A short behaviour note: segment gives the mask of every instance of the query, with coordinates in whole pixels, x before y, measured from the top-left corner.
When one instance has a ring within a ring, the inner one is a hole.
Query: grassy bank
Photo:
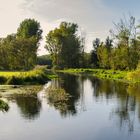
[[[30,71],[22,72],[0,72],[0,84],[15,85],[19,85],[34,84],[43,84],[47,82],[49,80],[57,76],[55,76],[55,75],[49,72],[48,73],[44,67],[39,67],[35,69]]]
[[[127,80],[134,82],[132,83],[140,83],[140,70],[137,70],[127,73],[127,78],[126,76]]]
[[[134,83],[139,83],[140,81],[140,70],[132,71],[126,71],[112,70],[96,69],[66,69],[64,70],[59,70],[58,72],[73,74],[87,74],[100,78],[105,79],[120,80],[125,82]]]

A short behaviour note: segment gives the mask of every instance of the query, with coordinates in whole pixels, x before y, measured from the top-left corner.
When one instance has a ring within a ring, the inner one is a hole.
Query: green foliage
[[[0,111],[8,111],[9,109],[9,105],[7,103],[0,99]]]
[[[108,69],[112,66],[110,66],[111,58],[112,42],[113,42],[108,36],[105,42],[105,43],[100,41],[100,39],[96,38],[93,42],[93,49],[91,53],[91,67],[94,68],[100,68],[98,67]]]
[[[100,67],[102,68],[106,68],[106,69],[110,67],[109,60],[109,54],[108,50],[105,45],[101,44],[98,48],[97,51],[97,55],[99,62]]]
[[[140,70],[136,70],[136,71],[129,72],[126,77],[127,80],[134,82],[140,82]]]
[[[51,68],[52,66],[52,60],[50,55],[44,55],[42,56],[38,56],[37,59],[37,64],[40,65],[47,65],[47,68]]]
[[[132,70],[136,69],[137,66],[140,58],[140,52],[139,54],[140,48],[140,42],[138,34],[139,32],[139,26],[138,28],[135,24],[135,18],[131,16],[129,20],[123,19],[121,19],[119,23],[115,24],[115,28],[114,31],[111,31],[113,40],[108,37],[107,38],[105,42],[101,42],[100,39],[97,38],[97,39],[93,41],[93,50],[91,54],[92,64],[94,68],[115,69],[113,70]],[[113,43],[114,40],[114,45]]]
[[[13,34],[9,35],[5,38],[1,38],[0,41],[0,70],[28,70],[34,68],[37,58],[37,53],[39,42],[39,41],[41,38],[41,34],[42,32],[40,28],[40,24],[36,21],[33,19],[26,19],[21,23],[19,28],[18,29],[17,34]]]
[[[140,56],[140,41],[139,30],[140,26],[135,25],[135,18],[131,16],[129,20],[121,19],[119,23],[115,24],[115,29],[111,32],[112,38],[111,40],[108,36],[104,43],[97,37],[93,42],[93,50],[89,53],[84,53],[84,39],[78,36],[78,25],[73,23],[63,22],[56,28],[48,33],[46,37],[46,47],[47,51],[51,54],[48,55],[37,57],[37,51],[39,46],[39,42],[42,37],[41,35],[42,33],[39,22],[33,19],[26,19],[22,21],[18,29],[16,34],[9,35],[5,38],[0,38],[0,70],[6,70],[11,71],[18,70],[22,71],[30,70],[34,68],[36,64],[41,65],[46,65],[50,68],[57,69],[74,68],[98,68],[118,70],[135,70],[139,64]],[[44,84],[46,76],[43,74],[39,74],[38,76],[29,74],[27,77],[21,72],[24,75],[20,76],[20,75],[16,76],[17,72],[15,72],[12,76],[8,77],[0,74],[0,83],[15,84],[29,83],[32,81],[37,81]],[[94,72],[90,69],[84,70],[81,69],[80,72]],[[104,77],[113,77],[105,73],[101,74]],[[100,74],[96,70],[95,73]],[[30,73],[29,71],[26,73]]]
[[[38,42],[42,37],[41,38],[42,30],[40,28],[40,23],[38,22],[34,19],[25,19],[25,20],[21,22],[19,27],[17,31],[17,37],[22,38],[28,38],[35,37],[37,40]]]
[[[60,28],[57,28],[52,31],[50,31],[46,37],[46,48],[51,55],[52,56],[53,64],[61,67],[62,68],[68,67],[66,68],[75,67],[79,67],[81,52],[82,54],[82,47],[83,47],[81,43],[81,39],[77,36],[78,25],[73,23],[62,22],[59,27]]]
[[[37,50],[36,43],[36,39],[32,38],[26,39],[21,38],[17,38],[14,36],[7,36],[7,37],[1,40],[0,43],[0,60],[1,58],[0,65],[0,69],[3,70],[28,70],[33,68],[36,63],[36,54]],[[10,39],[8,38],[11,37]]]
[[[80,66],[84,68],[86,68],[90,67],[91,63],[91,54],[89,53],[83,52],[81,57],[80,60]]]

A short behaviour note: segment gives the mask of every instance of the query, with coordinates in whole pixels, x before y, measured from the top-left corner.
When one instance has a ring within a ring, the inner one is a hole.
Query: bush
[[[0,110],[4,111],[8,111],[9,109],[9,105],[2,100],[0,100]]]

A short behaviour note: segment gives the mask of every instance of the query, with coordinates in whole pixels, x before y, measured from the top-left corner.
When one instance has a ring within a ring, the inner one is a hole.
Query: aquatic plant
[[[6,113],[9,109],[9,105],[7,103],[0,99],[0,111],[4,111],[5,112],[6,110]]]

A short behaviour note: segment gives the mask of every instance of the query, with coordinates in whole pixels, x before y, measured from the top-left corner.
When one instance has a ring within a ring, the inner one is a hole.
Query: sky
[[[43,30],[43,39],[40,46],[38,53],[40,55],[46,54],[46,50],[44,48],[45,43],[45,39],[44,39],[48,32],[58,26],[62,21],[73,22],[79,24],[79,28],[82,33],[82,35],[86,37],[86,51],[89,52],[92,48],[92,41],[97,37],[102,39],[103,41],[109,34],[109,30],[113,28],[113,22],[118,23],[119,19],[130,14],[136,17],[136,18],[139,23],[140,19],[140,14],[139,16],[140,10],[139,6],[140,4],[140,0],[0,0],[0,37],[4,37],[7,35],[12,33],[16,33],[18,27],[21,21],[25,19],[26,18],[34,18],[39,21]]]

